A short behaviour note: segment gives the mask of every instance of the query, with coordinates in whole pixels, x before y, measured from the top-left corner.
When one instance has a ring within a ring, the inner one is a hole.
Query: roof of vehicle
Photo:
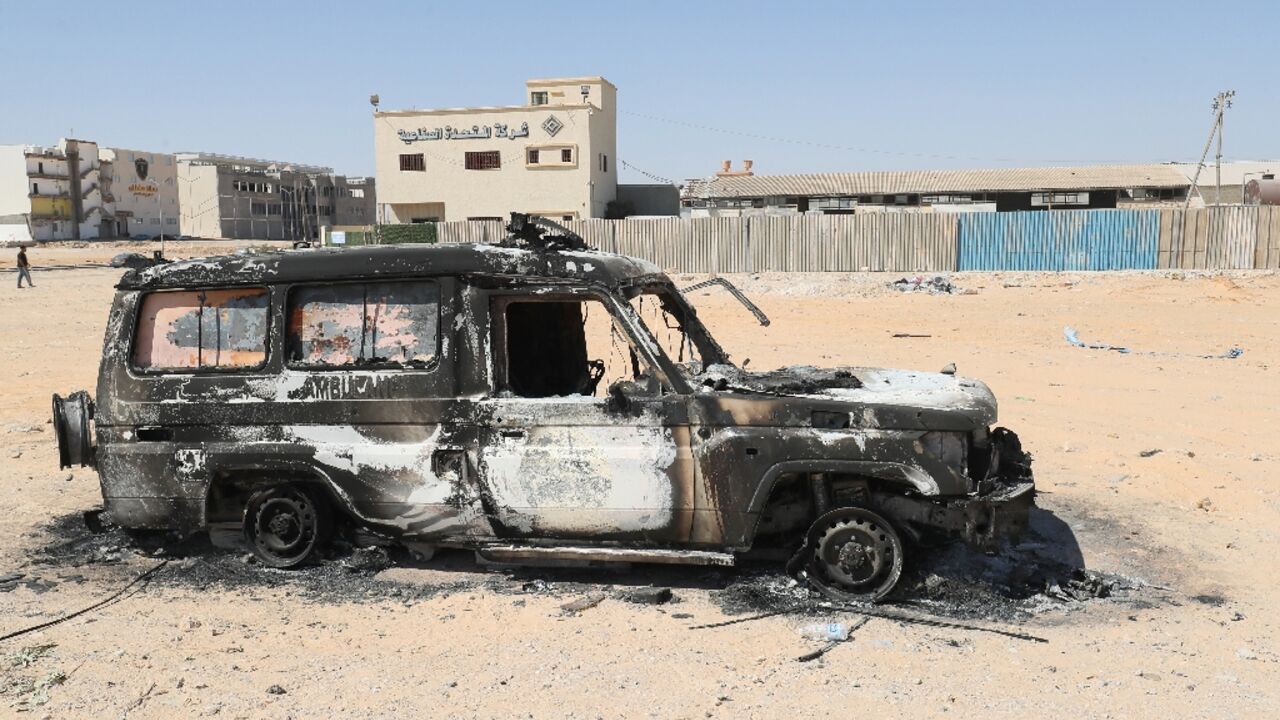
[[[596,251],[542,251],[503,246],[472,244],[401,245],[375,246],[274,251],[244,255],[232,255],[177,261],[125,274],[116,287],[120,289],[165,289],[202,286],[248,285],[334,280],[469,274],[479,275],[539,277],[578,280],[616,286],[642,277],[662,274],[661,269],[646,260]]]

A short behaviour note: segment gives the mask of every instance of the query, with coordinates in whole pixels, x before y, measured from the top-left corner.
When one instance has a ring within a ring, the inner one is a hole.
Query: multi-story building
[[[177,198],[173,155],[99,147],[95,142],[65,138],[55,146],[16,145],[0,147],[0,238],[19,240],[85,240],[143,235],[177,234]]]
[[[362,225],[373,222],[376,194],[373,179],[336,176],[331,168],[206,153],[178,153],[177,158],[177,176],[181,234],[191,236],[248,239],[305,240],[318,239],[321,226]]]
[[[379,191],[378,222],[403,223],[504,218],[514,210],[560,219],[603,218],[617,195],[616,120],[616,87],[602,77],[528,80],[524,102],[519,105],[457,109],[377,111],[373,113],[377,186]]]

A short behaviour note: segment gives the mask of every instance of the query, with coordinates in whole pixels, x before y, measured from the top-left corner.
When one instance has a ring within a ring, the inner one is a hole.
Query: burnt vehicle
[[[339,528],[417,548],[464,547],[494,561],[585,560],[729,565],[742,554],[764,548],[831,597],[879,600],[897,583],[907,547],[943,535],[988,547],[1023,528],[1035,493],[1028,462],[1014,433],[995,427],[996,402],[985,384],[950,374],[849,367],[829,370],[803,367],[756,373],[734,366],[672,280],[647,261],[586,249],[580,238],[541,219],[515,217],[507,243],[317,249],[181,261],[126,273],[119,283],[107,325],[95,404],[84,390],[53,402],[61,463],[96,467],[108,516],[125,528],[238,532],[266,566],[293,567],[314,560]]]

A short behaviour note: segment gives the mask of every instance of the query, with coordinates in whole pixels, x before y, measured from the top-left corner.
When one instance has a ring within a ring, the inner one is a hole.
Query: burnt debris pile
[[[1030,529],[1019,541],[986,554],[958,542],[931,548],[915,548],[898,586],[885,601],[887,605],[910,608],[948,617],[1013,621],[1051,610],[1075,609],[1090,601],[1129,598],[1145,584],[1139,580],[1086,569],[1070,529],[1050,512],[1038,509],[1032,511]],[[716,596],[729,613],[782,610],[823,614],[829,601],[779,571],[743,572]]]
[[[571,595],[598,591],[606,587],[657,585],[705,589],[724,610],[732,614],[764,612],[821,614],[829,612],[830,602],[805,584],[785,574],[773,563],[700,570],[636,565],[625,575],[596,569],[509,568],[495,571],[477,568],[466,553],[452,553],[423,564],[398,547],[363,546],[347,541],[335,542],[325,561],[294,570],[279,570],[260,565],[250,553],[210,542],[204,533],[183,540],[166,533],[128,533],[93,512],[61,516],[45,527],[51,541],[33,554],[24,578],[9,578],[12,585],[39,577],[41,567],[61,570],[169,559],[169,567],[153,579],[153,583],[198,589],[279,589],[323,602],[355,602],[390,599],[408,602],[453,592],[479,589],[497,593]],[[1035,510],[1029,532],[1019,542],[987,555],[957,542],[934,548],[916,548],[899,585],[887,599],[885,605],[954,618],[1018,621],[1045,611],[1078,608],[1090,601],[1129,598],[1144,585],[1141,581],[1085,569],[1068,527],[1046,510]],[[397,566],[436,569],[431,582],[403,582],[382,576],[383,571]]]

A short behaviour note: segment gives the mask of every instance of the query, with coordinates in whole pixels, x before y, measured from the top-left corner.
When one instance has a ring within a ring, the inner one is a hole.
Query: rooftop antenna
[[[1216,135],[1218,139],[1216,159],[1216,182],[1217,190],[1216,205],[1221,205],[1221,169],[1222,147],[1222,129],[1225,110],[1232,106],[1235,90],[1230,90],[1217,93],[1213,102],[1212,108],[1215,114],[1211,129],[1191,183],[1183,208],[1184,211],[1188,209],[1192,195],[1197,189],[1199,175],[1204,166],[1204,161]]]

